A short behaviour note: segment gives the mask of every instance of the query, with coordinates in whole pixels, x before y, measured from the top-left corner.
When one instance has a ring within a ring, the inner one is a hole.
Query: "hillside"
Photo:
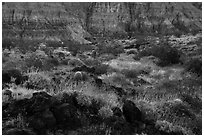
[[[2,122],[2,135],[9,135],[202,135],[202,16],[202,3],[191,2],[187,3],[180,2],[156,3],[95,2],[91,3],[68,3],[64,2],[46,3],[37,2],[25,3],[11,3],[3,2],[2,27]]]

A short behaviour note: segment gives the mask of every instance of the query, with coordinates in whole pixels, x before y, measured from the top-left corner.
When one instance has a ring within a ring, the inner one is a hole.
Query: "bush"
[[[100,107],[99,114],[103,119],[113,116],[113,113],[110,107],[106,106],[105,106],[101,108]]]
[[[42,68],[43,64],[40,58],[34,53],[31,54],[26,56],[28,57],[25,58],[26,67],[29,68],[33,67],[38,69]]]
[[[198,59],[193,59],[191,60],[186,63],[185,62],[185,66],[186,70],[197,74],[198,76],[202,76],[202,61]]]
[[[169,122],[164,120],[163,121],[159,121],[159,119],[156,123],[155,127],[159,130],[161,134],[170,135],[185,135],[186,133],[185,129],[182,128],[182,127],[175,125],[173,125],[173,124]]]
[[[27,82],[26,80],[25,86],[26,88],[31,89],[41,90],[44,89],[50,89],[50,85],[51,87],[50,83],[51,83],[50,77],[49,77],[43,73],[37,72],[31,72],[33,73],[29,73],[28,76],[29,77]]]
[[[100,64],[100,65],[95,66],[95,74],[99,75],[106,74],[108,72],[109,66],[104,64]]]
[[[161,44],[157,46],[157,45],[146,49],[140,52],[139,53],[139,54],[135,56],[135,59],[138,59],[145,56],[154,56],[160,59],[160,61],[157,65],[161,66],[165,66],[173,64],[176,64],[180,62],[180,55],[181,53],[176,49],[170,46],[166,43],[162,43],[164,44]]]
[[[124,50],[122,46],[117,44],[118,43],[110,42],[106,43],[108,42],[103,42],[98,45],[99,51],[99,53],[100,55],[105,53],[110,54],[114,54],[112,55],[116,56],[121,53],[124,53]]]
[[[122,74],[123,74],[128,78],[137,78],[138,75],[143,74],[147,74],[151,71],[147,68],[140,68],[142,69],[139,68],[137,69],[124,69],[122,70]]]
[[[15,46],[14,42],[9,38],[3,38],[2,43],[2,48],[5,49],[5,48],[8,49],[14,48]]]
[[[42,69],[45,70],[50,70],[55,67],[59,65],[59,61],[55,58],[48,58],[43,61],[43,65]]]

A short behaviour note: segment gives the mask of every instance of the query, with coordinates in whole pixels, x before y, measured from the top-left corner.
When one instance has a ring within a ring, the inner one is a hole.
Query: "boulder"
[[[62,102],[64,103],[68,103],[72,105],[77,106],[77,99],[76,101],[77,93],[75,92],[70,94],[66,93],[63,93]]]
[[[79,120],[79,115],[76,107],[68,103],[64,103],[64,104],[58,106],[53,109],[53,113],[56,119],[57,123],[57,124],[70,128],[75,128],[81,125],[80,118]]]
[[[39,92],[37,92],[33,93],[33,97],[29,100],[30,105],[28,109],[28,113],[32,113],[31,114],[36,112],[43,111],[51,107],[53,103],[54,99],[52,96],[47,93],[43,91]]]
[[[125,100],[123,105],[122,108],[123,114],[127,122],[132,123],[132,124],[136,123],[140,121],[142,121],[142,113],[138,107],[137,109],[137,107],[134,102],[133,102],[129,100]]]
[[[133,126],[132,126],[128,123],[124,120],[126,119],[120,118],[117,117],[115,120],[116,121],[112,124],[112,128],[111,135],[131,135],[135,134],[135,130]]]
[[[48,109],[44,110],[43,112],[40,112],[36,113],[30,117],[29,118],[29,126],[33,128],[37,133],[41,134],[45,134],[47,129],[52,129],[54,128],[56,124],[56,120],[52,112]]]

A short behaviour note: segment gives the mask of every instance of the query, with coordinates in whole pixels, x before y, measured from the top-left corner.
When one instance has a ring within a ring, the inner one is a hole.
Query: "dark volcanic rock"
[[[71,94],[65,93],[63,93],[62,101],[63,103],[67,103],[72,105],[77,106],[77,99],[76,101],[77,93],[75,92]]]
[[[65,103],[61,105],[56,107],[53,111],[55,117],[57,122],[57,124],[59,124],[63,126],[65,126],[69,128],[73,128],[77,127],[81,125],[81,123],[78,117],[78,112],[76,107],[70,104],[66,103]]]
[[[31,98],[29,104],[30,102],[30,106],[28,111],[32,114],[32,113],[42,111],[47,109],[51,107],[53,103],[53,97],[47,93],[45,92],[35,92],[37,93],[33,93],[33,97]]]
[[[112,124],[112,128],[111,135],[133,135],[135,131],[134,127],[130,125],[130,124],[125,121],[125,119],[121,118],[117,118],[115,122]]]
[[[129,100],[126,100],[123,105],[122,110],[123,110],[123,114],[127,122],[132,123],[133,123],[137,122],[142,121],[142,114],[141,112],[133,102]]]
[[[49,129],[53,129],[55,127],[56,121],[56,120],[52,112],[48,109],[44,110],[46,111],[36,113],[32,116],[29,119],[29,126],[33,128],[37,133],[41,134],[45,134],[46,130]]]

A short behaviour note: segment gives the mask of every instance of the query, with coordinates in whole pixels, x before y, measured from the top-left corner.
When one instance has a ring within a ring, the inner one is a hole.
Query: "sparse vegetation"
[[[144,50],[143,50],[136,55],[135,59],[136,59],[146,56],[154,56],[160,59],[160,61],[157,65],[161,66],[165,66],[179,63],[180,61],[180,57],[181,53],[176,49],[171,47],[171,46],[168,45],[168,43],[161,43],[161,44],[153,46]]]
[[[199,59],[192,59],[185,64],[186,68],[186,70],[196,74],[199,76],[203,75],[202,74],[202,61]]]
[[[166,7],[165,12],[173,16],[173,21],[167,20],[163,16],[159,17],[152,12],[155,4],[147,3],[143,4],[126,3],[124,9],[119,7],[124,3],[106,3],[84,3],[84,5],[77,3],[35,3],[31,6],[27,3],[17,3],[15,9],[10,9],[9,3],[3,3],[3,10],[10,10],[3,13],[2,64],[2,133],[6,135],[26,134],[33,135],[136,135],[202,135],[202,62],[201,58],[202,40],[201,32],[197,34],[199,21],[195,26],[192,17],[189,22],[192,26],[186,24],[185,19],[192,16],[185,11],[185,15],[175,13],[173,5],[165,3],[162,7]],[[197,8],[195,16],[198,21],[197,12],[201,10],[200,3],[193,3],[192,12]],[[40,12],[34,8],[36,4],[43,9]],[[18,12],[18,6],[22,8],[22,13]],[[142,11],[140,5],[147,8]],[[47,7],[50,14],[46,13]],[[184,7],[190,5],[185,3]],[[35,16],[35,12],[40,14]],[[22,14],[18,20],[18,15]]]

